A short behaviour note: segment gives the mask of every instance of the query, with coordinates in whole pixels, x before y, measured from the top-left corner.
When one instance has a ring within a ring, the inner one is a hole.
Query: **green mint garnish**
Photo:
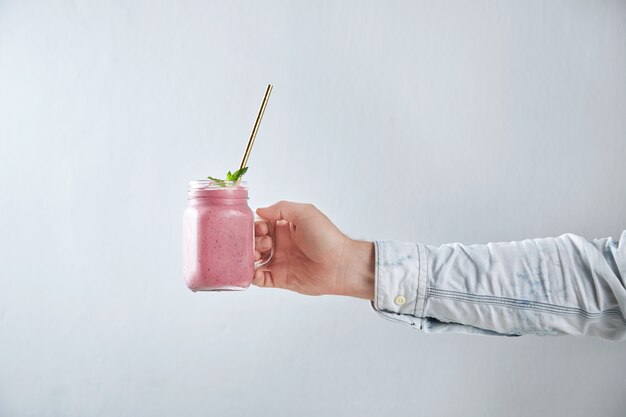
[[[243,175],[247,172],[248,168],[249,167],[245,167],[238,170],[233,173],[230,171],[227,172],[225,180],[216,178],[209,176],[208,178],[217,184],[222,187],[226,187],[227,186],[226,181],[231,181],[236,182],[240,180]]]
[[[225,181],[226,180],[223,180],[209,176],[208,179],[212,180],[214,182],[219,185],[219,186],[224,187],[226,186]]]
[[[247,172],[248,168],[249,167],[245,167],[238,170],[231,174],[230,170],[229,172],[228,170],[227,176],[227,180],[232,181],[237,181]]]

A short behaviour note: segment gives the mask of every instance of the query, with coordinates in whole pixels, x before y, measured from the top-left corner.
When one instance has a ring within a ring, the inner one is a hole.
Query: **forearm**
[[[341,277],[343,275],[341,295],[345,295],[370,300],[374,300],[375,274],[375,251],[373,242],[358,241],[350,239],[347,243],[342,258],[341,267]]]

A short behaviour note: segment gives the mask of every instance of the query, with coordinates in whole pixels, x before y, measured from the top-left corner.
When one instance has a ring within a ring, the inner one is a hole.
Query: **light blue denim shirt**
[[[612,237],[592,240],[570,233],[553,238],[528,239],[520,241],[467,245],[452,243],[435,246],[394,241],[376,241],[375,298],[371,306],[386,319],[410,325],[427,333],[452,332],[515,336],[527,334],[595,336],[611,340],[626,340],[626,229],[617,243]]]

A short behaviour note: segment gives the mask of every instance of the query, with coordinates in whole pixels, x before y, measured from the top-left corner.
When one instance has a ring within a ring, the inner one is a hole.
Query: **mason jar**
[[[246,182],[225,181],[221,184],[211,180],[199,180],[189,182],[188,197],[188,204],[183,216],[183,272],[186,284],[192,291],[210,291],[243,290],[249,287],[253,279],[255,269],[265,266],[271,260],[272,252],[264,253],[260,261],[255,262],[254,214],[248,205],[248,190]]]

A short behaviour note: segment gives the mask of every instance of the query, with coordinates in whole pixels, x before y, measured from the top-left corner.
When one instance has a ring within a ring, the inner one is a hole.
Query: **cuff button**
[[[404,296],[400,295],[395,297],[394,301],[396,305],[402,305],[406,303],[406,298]]]

